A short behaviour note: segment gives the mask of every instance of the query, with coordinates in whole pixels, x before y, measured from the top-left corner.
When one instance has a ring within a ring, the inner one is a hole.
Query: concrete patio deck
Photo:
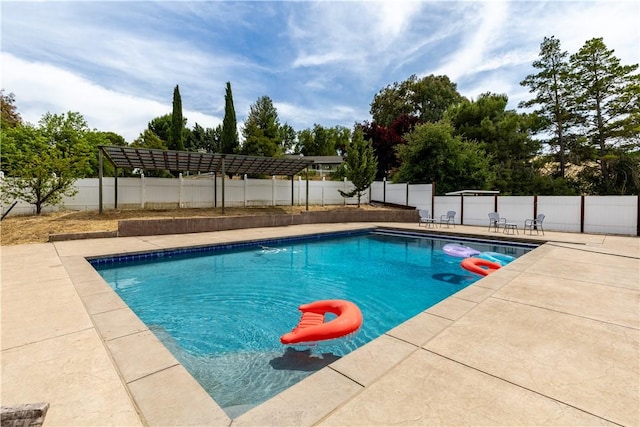
[[[231,420],[89,265],[85,257],[316,233],[378,226],[419,230],[418,224],[323,224],[191,234],[84,240],[1,247],[1,405],[40,402],[50,402],[44,426],[228,425],[326,426],[375,425],[640,425],[640,238],[548,232],[525,238],[549,242],[420,314],[257,407]],[[502,238],[482,227],[457,227],[426,231]]]

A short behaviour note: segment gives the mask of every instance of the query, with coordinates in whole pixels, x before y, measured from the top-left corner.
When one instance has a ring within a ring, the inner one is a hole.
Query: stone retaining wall
[[[350,210],[342,210],[303,212],[299,214],[287,215],[239,216],[204,218],[183,218],[136,220],[122,220],[118,222],[118,237],[153,235],[180,234],[217,231],[263,227],[274,227],[305,224],[328,223],[367,222],[418,222],[419,217],[416,210]]]

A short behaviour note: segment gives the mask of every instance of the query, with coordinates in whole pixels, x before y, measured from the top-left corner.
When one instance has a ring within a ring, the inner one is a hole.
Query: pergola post
[[[291,205],[294,206],[294,195],[295,175],[291,175]]]
[[[118,169],[116,166],[114,169],[114,209],[118,209]]]
[[[222,155],[221,160],[221,170],[222,190],[221,200],[222,202],[222,214],[226,213],[225,212],[225,161],[225,157],[226,156]]]

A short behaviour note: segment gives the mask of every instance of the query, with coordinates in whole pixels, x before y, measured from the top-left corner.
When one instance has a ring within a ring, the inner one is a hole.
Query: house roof
[[[287,155],[286,158],[297,158],[309,160],[316,164],[340,164],[344,162],[343,157],[339,156],[305,156],[291,155]]]
[[[215,153],[207,153],[114,146],[100,146],[99,148],[116,167],[125,168],[134,168],[150,170],[188,171],[205,173],[209,172],[231,174],[252,174],[293,176],[314,162],[305,158],[280,158],[249,156]]]
[[[495,195],[500,193],[500,191],[494,190],[459,190],[461,191],[457,191],[445,193],[445,195]]]

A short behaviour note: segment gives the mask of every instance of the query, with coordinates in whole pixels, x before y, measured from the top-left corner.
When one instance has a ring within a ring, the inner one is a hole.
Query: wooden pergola
[[[213,173],[215,178],[219,173],[222,178],[222,214],[225,207],[225,195],[224,178],[226,174],[254,174],[274,176],[291,176],[291,184],[292,206],[294,202],[294,176],[304,169],[308,169],[312,161],[303,157],[297,158],[281,158],[235,155],[231,154],[209,153],[114,146],[99,146],[99,212],[103,213],[103,161],[105,157],[116,167],[115,180],[115,207],[117,208],[118,199],[117,184],[117,168],[125,168],[150,170],[186,171],[204,173]],[[214,178],[214,208],[217,203],[217,180]],[[306,191],[306,207],[308,211],[308,203],[309,181],[307,172]]]

